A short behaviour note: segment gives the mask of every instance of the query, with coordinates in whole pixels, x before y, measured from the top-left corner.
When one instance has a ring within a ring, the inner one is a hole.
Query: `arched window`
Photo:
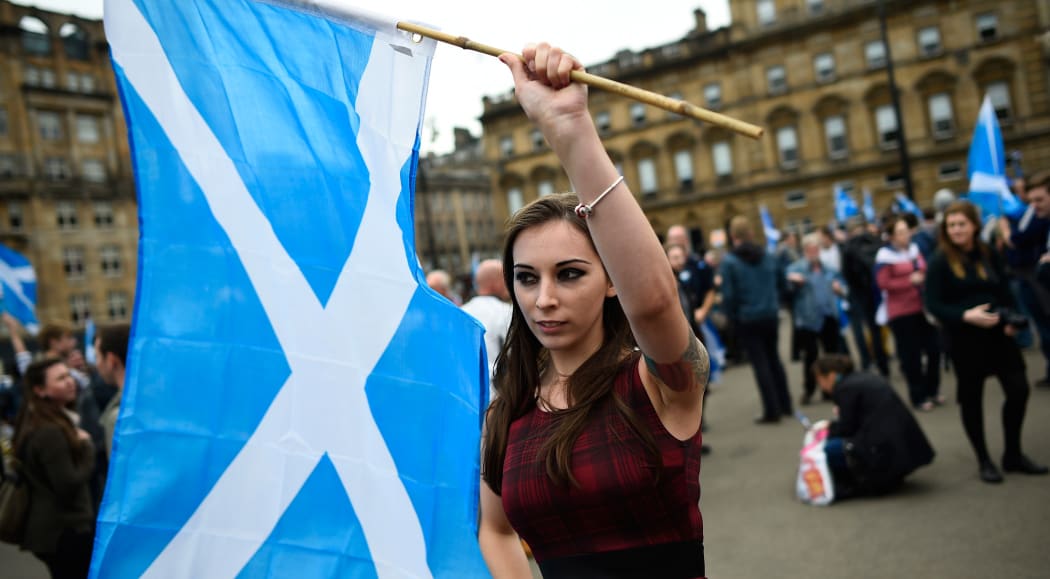
[[[23,51],[28,55],[41,56],[47,56],[51,54],[51,45],[48,26],[38,18],[31,16],[24,16],[19,22],[19,27],[21,31]]]
[[[60,27],[59,33],[63,46],[66,57],[73,60],[79,60],[84,61],[89,60],[89,45],[87,33],[79,26],[71,22],[67,22]]]

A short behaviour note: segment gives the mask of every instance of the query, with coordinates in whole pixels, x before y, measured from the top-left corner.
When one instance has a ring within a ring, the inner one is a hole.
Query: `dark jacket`
[[[842,378],[833,390],[832,397],[839,410],[839,419],[830,425],[829,435],[842,438],[853,447],[848,456],[854,461],[850,469],[855,478],[860,492],[868,494],[879,494],[893,489],[909,474],[919,467],[931,463],[934,457],[934,452],[921,428],[905,404],[883,378],[869,373],[853,373]]]
[[[722,282],[722,307],[729,319],[736,323],[768,320],[777,318],[781,294],[784,293],[786,281],[782,270],[774,257],[766,253],[762,247],[746,241],[734,248],[732,252],[726,255],[721,266]]]
[[[65,435],[59,425],[44,425],[29,434],[25,440],[19,455],[25,480],[30,484],[30,504],[23,548],[40,554],[56,553],[60,537],[65,529],[85,532],[94,529],[95,511],[89,487],[89,481],[95,466],[94,445],[89,441],[81,441],[79,448],[71,448]]]
[[[938,250],[929,261],[925,284],[925,305],[928,311],[942,323],[950,331],[973,331],[975,327],[963,321],[964,312],[973,307],[987,303],[994,309],[1016,307],[1003,260],[996,251],[989,249],[989,255],[984,259],[976,249],[969,256],[969,264],[964,267],[964,278],[956,277],[945,254]],[[980,277],[976,265],[979,261],[983,263],[986,277]]]
[[[849,288],[849,294],[851,303],[859,304],[868,315],[873,315],[876,309],[877,297],[874,268],[878,251],[884,244],[878,237],[871,233],[865,232],[848,239],[843,246],[843,267],[842,276]]]

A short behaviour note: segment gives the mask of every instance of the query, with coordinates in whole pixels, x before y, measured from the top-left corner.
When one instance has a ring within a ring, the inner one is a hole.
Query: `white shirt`
[[[494,296],[476,296],[463,305],[462,309],[480,322],[486,330],[484,340],[490,367],[490,378],[494,370],[495,358],[501,350],[506,339],[512,315],[512,306]],[[490,399],[492,393],[490,389]]]

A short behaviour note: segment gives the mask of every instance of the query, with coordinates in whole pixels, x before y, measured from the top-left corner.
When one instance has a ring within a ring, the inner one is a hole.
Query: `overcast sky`
[[[489,0],[360,0],[355,5],[399,19],[409,19],[428,23],[447,32],[501,48],[518,51],[527,41],[546,40],[562,46],[588,64],[606,61],[622,48],[638,50],[666,43],[682,37],[693,28],[693,10],[698,7],[706,9],[709,29],[728,25],[728,0],[605,0],[601,2],[577,2],[566,0],[536,0],[532,2],[495,2]],[[423,151],[445,152],[451,148],[452,126],[464,126],[476,134],[480,134],[481,96],[505,93],[512,85],[505,67],[494,58],[450,46],[440,45],[433,63],[427,102],[427,124],[437,129],[437,141],[430,141],[430,134],[424,134]],[[44,9],[77,14],[89,18],[102,18],[104,0],[13,0],[17,4],[34,5]]]

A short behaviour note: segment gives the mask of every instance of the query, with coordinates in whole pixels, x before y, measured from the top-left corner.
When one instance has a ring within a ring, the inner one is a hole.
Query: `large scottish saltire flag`
[[[36,290],[37,282],[35,272],[29,260],[23,255],[3,245],[0,245],[0,312],[6,311],[17,320],[29,331],[35,335],[39,328],[35,312],[36,304]]]
[[[1026,207],[1010,190],[1006,175],[1005,162],[1005,151],[999,123],[990,99],[986,94],[979,113],[969,151],[967,172],[970,182],[968,199],[981,209],[983,218],[1002,216],[1018,217],[1024,213]]]
[[[139,198],[141,227],[139,280],[128,372],[92,565],[92,577],[467,577],[487,575],[476,542],[480,421],[487,393],[480,326],[427,288],[415,256],[412,199],[432,41],[414,42],[390,21],[336,6],[330,0],[105,0],[105,25],[129,127]]]
[[[780,239],[780,233],[776,228],[766,205],[762,204],[759,208],[763,231],[766,241],[767,251],[771,253],[775,252],[778,243]]]

